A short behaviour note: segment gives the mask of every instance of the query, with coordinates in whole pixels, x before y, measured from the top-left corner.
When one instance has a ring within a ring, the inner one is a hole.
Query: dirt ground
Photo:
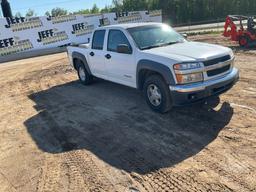
[[[231,46],[235,50],[236,60],[236,65],[240,70],[240,80],[233,89],[207,104],[203,106],[195,106],[176,108],[168,114],[160,115],[151,111],[145,103],[141,93],[133,89],[101,80],[97,80],[93,85],[86,87],[81,85],[77,80],[76,72],[71,69],[65,53],[34,58],[1,64],[0,69],[0,192],[11,191],[47,191],[51,192],[58,191],[144,192],[200,191],[235,191],[239,192],[256,191],[256,50],[242,50],[219,35],[192,36],[191,39]]]

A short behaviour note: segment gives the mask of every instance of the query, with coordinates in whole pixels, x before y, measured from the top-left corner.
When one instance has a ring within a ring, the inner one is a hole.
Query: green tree
[[[106,5],[103,9],[100,10],[101,13],[107,13],[112,12],[113,8],[114,7],[110,6]]]
[[[73,14],[77,14],[75,15],[84,14],[90,14],[90,10],[88,9],[81,9],[81,10],[71,13]]]
[[[115,12],[119,12],[122,11],[123,7],[124,9],[123,5],[123,1],[121,0],[113,0],[112,3],[114,7],[113,8],[114,13]]]
[[[45,14],[47,16],[53,16],[54,17],[59,16],[68,15],[68,11],[62,8],[57,7],[57,8],[52,9],[50,13],[48,10]]]
[[[232,14],[255,15],[256,5],[256,0],[113,0],[111,6],[106,6],[102,9],[99,9],[95,3],[91,9],[82,9],[71,14],[89,14],[113,12],[133,11],[144,10],[152,10],[161,9],[163,16],[163,21],[172,24],[183,24],[197,22],[203,22],[216,21],[220,19],[224,20],[227,15]],[[60,8],[56,8],[51,11],[46,12],[46,15],[59,16],[69,14],[66,10]]]
[[[95,3],[90,11],[92,14],[97,13],[101,12],[100,11],[100,10]]]
[[[145,10],[149,8],[149,1],[145,0],[124,0],[123,2],[123,6],[124,8],[130,10],[128,11],[132,11]]]
[[[51,13],[48,11],[46,11],[45,14],[47,16],[51,16]]]
[[[26,12],[25,16],[28,17],[32,17],[37,15],[34,10],[30,9]]]
[[[22,17],[22,14],[19,12],[18,11],[15,15],[15,17]]]
[[[256,0],[113,0],[113,11],[123,11],[146,10],[150,10],[161,9],[163,14],[163,18],[164,22],[168,22],[172,24],[177,24],[193,22],[201,22],[205,21],[208,22],[211,20],[216,20],[220,19],[224,20],[227,15],[232,14],[255,15],[256,5]]]

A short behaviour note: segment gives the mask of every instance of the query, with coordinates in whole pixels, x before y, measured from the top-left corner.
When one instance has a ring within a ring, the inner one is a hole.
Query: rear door
[[[136,87],[136,80],[135,82],[136,77],[135,76],[136,72],[135,57],[133,53],[132,52],[132,48],[130,43],[123,31],[122,31],[118,29],[111,29],[108,31],[107,48],[105,58],[106,67],[108,74],[108,78],[112,81],[129,86],[134,87]],[[118,53],[117,50],[117,46],[121,44],[125,44],[129,46],[131,50],[131,54]]]
[[[89,59],[90,67],[92,71],[93,74],[100,77],[104,77],[106,74],[105,60],[105,56],[103,48],[104,48],[104,43],[106,32],[106,30],[96,30],[94,33],[91,45],[91,50],[89,53]]]

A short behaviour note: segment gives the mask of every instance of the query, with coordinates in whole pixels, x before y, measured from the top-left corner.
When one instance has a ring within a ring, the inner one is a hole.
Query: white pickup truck
[[[68,55],[72,66],[77,70],[79,78],[82,84],[87,85],[93,81],[93,76],[138,89],[143,91],[148,105],[155,111],[163,113],[169,111],[174,106],[179,106],[204,100],[211,96],[218,95],[230,89],[236,83],[239,78],[239,72],[234,66],[234,55],[231,49],[221,46],[204,43],[187,41],[183,36],[173,30],[170,26],[159,23],[133,23],[108,26],[97,28],[92,35],[91,39],[91,43],[67,47]]]

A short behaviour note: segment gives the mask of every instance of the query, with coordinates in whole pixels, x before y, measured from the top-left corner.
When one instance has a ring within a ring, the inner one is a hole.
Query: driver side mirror
[[[117,52],[120,53],[127,54],[131,54],[132,52],[130,48],[127,44],[119,44],[117,47]]]

